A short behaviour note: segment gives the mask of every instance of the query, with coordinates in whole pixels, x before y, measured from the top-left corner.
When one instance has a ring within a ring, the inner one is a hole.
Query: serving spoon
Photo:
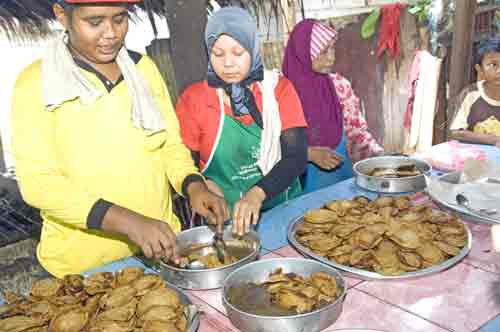
[[[489,216],[497,214],[497,210],[495,209],[475,209],[470,206],[470,202],[468,198],[462,194],[457,194],[456,197],[456,201],[459,206],[461,206],[474,213],[485,216]]]
[[[207,224],[210,230],[214,233],[213,240],[213,244],[216,251],[216,253],[218,260],[222,263],[224,263],[226,255],[226,245],[223,238],[223,233],[218,230],[216,225],[208,224]]]

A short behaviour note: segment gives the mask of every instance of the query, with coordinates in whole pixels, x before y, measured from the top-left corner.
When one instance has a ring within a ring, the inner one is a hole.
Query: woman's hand
[[[195,212],[204,217],[207,218],[208,223],[216,225],[219,232],[223,232],[224,222],[230,218],[229,209],[224,199],[210,191],[208,187],[205,183],[200,181],[191,183],[187,189],[187,192],[191,207]]]
[[[233,216],[233,233],[242,236],[250,231],[250,225],[256,225],[259,219],[260,211],[262,204],[266,197],[265,193],[259,186],[254,186],[235,204]]]
[[[332,170],[338,167],[342,162],[343,158],[330,148],[326,147],[308,147],[308,160],[312,162],[319,167],[326,170]]]

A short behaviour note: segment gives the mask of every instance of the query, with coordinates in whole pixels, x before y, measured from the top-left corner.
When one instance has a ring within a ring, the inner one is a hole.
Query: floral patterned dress
[[[380,153],[384,150],[377,142],[368,129],[368,125],[360,107],[360,100],[355,94],[349,81],[344,77],[337,73],[330,74],[335,86],[337,94],[342,105],[344,131],[347,141],[347,150],[352,163]]]

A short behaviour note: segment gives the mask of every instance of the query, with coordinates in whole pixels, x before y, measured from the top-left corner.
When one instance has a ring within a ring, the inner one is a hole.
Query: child
[[[472,143],[492,145],[500,146],[500,38],[495,38],[484,41],[479,48],[475,68],[478,74],[479,81],[464,89],[454,102],[452,106],[455,115],[450,127],[451,137],[458,140]]]

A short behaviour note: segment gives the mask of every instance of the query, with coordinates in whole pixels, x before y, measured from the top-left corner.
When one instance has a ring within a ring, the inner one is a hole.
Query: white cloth
[[[263,126],[260,149],[260,155],[257,164],[264,176],[268,174],[271,170],[281,159],[281,145],[280,140],[282,125],[279,110],[279,106],[275,96],[275,89],[279,81],[279,73],[275,71],[264,71],[264,81],[260,85],[263,97],[263,108],[262,112]]]
[[[65,102],[77,99],[84,105],[91,105],[103,96],[103,92],[90,82],[75,63],[72,56],[67,47],[67,38],[64,33],[54,38],[49,44],[42,60],[42,85],[44,101],[46,110],[51,111],[55,110]],[[136,128],[145,130],[150,135],[166,129],[166,124],[154,99],[151,90],[147,81],[137,70],[125,47],[122,47],[118,54],[116,61],[120,69],[132,99],[132,105],[131,116],[133,124]]]
[[[262,92],[263,100],[262,118],[263,122],[263,128],[261,137],[259,157],[257,161],[257,165],[265,177],[271,170],[281,159],[281,148],[280,139],[282,126],[279,111],[279,106],[275,96],[275,89],[279,81],[280,74],[276,71],[266,71],[264,73],[264,79],[262,83],[258,83]],[[224,119],[224,109],[223,90],[219,88],[217,92],[219,100],[221,112],[221,116],[219,128],[215,144],[210,157],[205,166],[206,170],[212,159],[221,135]]]
[[[413,149],[417,152],[422,152],[432,147],[434,119],[437,97],[440,71],[442,60],[433,56],[427,52],[422,52],[421,61],[421,70],[418,80],[413,108],[412,121],[411,123],[409,148]]]

